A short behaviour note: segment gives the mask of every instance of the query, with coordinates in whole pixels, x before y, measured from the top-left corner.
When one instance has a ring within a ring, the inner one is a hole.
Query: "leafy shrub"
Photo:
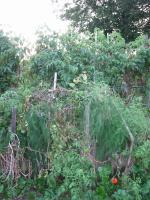
[[[96,199],[96,195],[92,190],[95,186],[95,175],[92,167],[90,163],[84,158],[75,152],[74,152],[70,151],[64,153],[56,156],[54,159],[53,164],[51,171],[51,172],[48,176],[49,194],[49,198],[54,199],[69,199],[73,200],[82,199]]]
[[[58,72],[59,79],[59,83],[64,86],[68,86],[69,84],[74,82],[74,79],[84,72],[88,73],[87,74],[88,80],[100,81],[100,74],[102,75],[106,82],[112,85],[121,85],[123,80],[127,81],[130,86],[131,82],[136,82],[136,80],[147,79],[147,73],[150,61],[149,59],[150,55],[149,44],[149,40],[145,41],[144,37],[140,37],[134,42],[126,44],[124,40],[119,33],[114,32],[107,37],[100,31],[96,30],[97,31],[93,35],[87,32],[86,35],[80,35],[72,31],[65,34],[61,36],[54,34],[47,34],[47,35],[40,33],[40,38],[37,42],[37,54],[33,56],[30,63],[31,71],[36,74],[42,79],[50,81],[52,79],[54,72]],[[128,73],[128,80],[126,77]]]
[[[14,84],[16,84],[17,71],[19,68],[19,64],[20,62],[18,54],[18,51],[16,47],[13,43],[10,38],[3,33],[3,31],[0,31],[0,84],[0,93],[5,91],[6,90],[11,86]]]

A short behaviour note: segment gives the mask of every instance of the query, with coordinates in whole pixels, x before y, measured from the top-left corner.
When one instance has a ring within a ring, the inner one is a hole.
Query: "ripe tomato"
[[[117,185],[118,183],[118,179],[116,178],[112,178],[112,181],[111,179],[112,184]]]

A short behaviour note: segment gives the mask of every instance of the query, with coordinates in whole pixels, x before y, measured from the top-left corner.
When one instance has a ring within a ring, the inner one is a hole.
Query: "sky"
[[[56,7],[57,6],[52,3],[52,0],[0,0],[0,22],[1,28],[2,26],[4,30],[11,30],[14,32],[18,35],[22,35],[27,39],[32,40],[32,39],[37,28],[45,24],[51,29],[56,31],[59,32],[63,32],[67,29],[67,25],[68,23],[63,21],[60,19],[58,17],[54,11]],[[62,4],[66,0],[61,0],[59,5],[61,9]]]

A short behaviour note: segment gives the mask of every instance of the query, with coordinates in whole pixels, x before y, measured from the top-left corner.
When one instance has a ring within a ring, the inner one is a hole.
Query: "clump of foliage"
[[[19,68],[20,63],[20,59],[18,53],[18,49],[14,43],[9,36],[5,35],[3,31],[1,29],[0,31],[0,93],[4,92],[6,90],[17,83],[17,71]]]
[[[58,71],[58,77],[59,83],[63,86],[67,87],[69,86],[73,87],[74,84],[80,83],[81,79],[83,79],[80,74],[85,74],[88,81],[99,81],[103,80],[114,87],[119,86],[120,87],[123,82],[126,82],[129,88],[133,85],[144,85],[147,80],[147,75],[149,67],[150,62],[149,58],[150,53],[149,46],[149,40],[145,40],[144,37],[140,37],[133,42],[126,44],[124,40],[118,32],[114,32],[106,37],[100,30],[96,30],[94,34],[87,33],[82,36],[72,31],[68,33],[61,36],[56,36],[55,34],[43,35],[45,34],[39,36],[39,40],[37,42],[37,54],[31,58],[30,65],[31,70],[32,74],[37,74],[40,79],[47,81],[52,81],[54,72]]]

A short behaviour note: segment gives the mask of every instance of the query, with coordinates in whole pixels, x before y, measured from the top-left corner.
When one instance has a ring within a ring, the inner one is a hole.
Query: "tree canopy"
[[[65,9],[63,15],[64,19],[67,19],[71,21],[73,26],[78,28],[82,32],[88,30],[92,32],[95,28],[99,28],[106,33],[110,33],[114,30],[119,30],[124,38],[128,41],[134,40],[136,37],[142,33],[149,35],[150,21],[150,4],[149,0],[93,0],[73,0],[74,4],[71,3],[65,4]]]

